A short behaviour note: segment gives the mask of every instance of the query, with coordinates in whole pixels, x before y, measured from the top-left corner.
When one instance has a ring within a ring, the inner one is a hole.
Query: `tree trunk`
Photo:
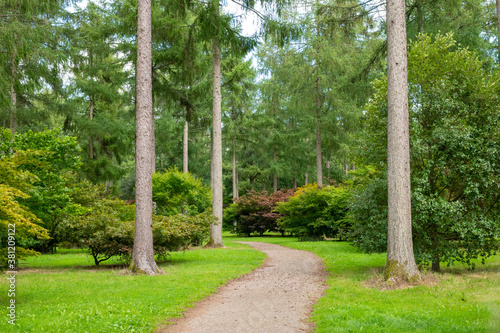
[[[276,171],[274,172],[273,181],[273,193],[278,191],[278,175]],[[274,142],[273,153],[273,160],[276,167],[277,159],[277,148],[275,143]]]
[[[423,21],[422,4],[422,0],[417,0],[417,16],[418,32],[421,33],[423,32]]]
[[[213,139],[213,130],[212,128],[210,135],[211,136],[210,141],[210,187],[212,190],[213,192],[214,186],[214,181],[213,183],[214,175],[214,163],[213,144],[214,146]]]
[[[296,177],[293,177],[293,188],[294,190],[297,189],[297,181]]]
[[[152,180],[154,157],[154,135],[152,87],[152,56],[151,17],[151,0],[138,0],[137,11],[138,15],[137,38],[136,104],[136,210],[135,229],[132,262],[130,268],[133,272],[155,275],[161,272],[156,263],[154,257],[152,227],[153,202],[152,197]]]
[[[233,137],[232,144],[233,153],[232,156],[232,166],[233,186],[233,199],[238,198],[239,193],[238,188],[238,177],[236,167],[237,162],[236,161],[236,143],[234,138]]]
[[[16,54],[17,50],[14,50],[12,56],[11,72],[12,76],[11,81],[11,90],[10,99],[11,103],[10,122],[10,126],[11,134],[14,135],[16,131],[17,127],[16,118],[17,98],[17,94],[15,90],[15,82],[17,77]],[[17,37],[17,35],[14,36]]]
[[[184,128],[183,145],[183,171],[184,173],[188,173],[188,145],[189,147],[188,143],[189,133],[188,134],[189,128],[189,124],[187,120],[186,119]]]
[[[385,279],[399,279],[413,281],[420,279],[420,274],[415,263],[412,240],[411,217],[410,159],[409,154],[409,126],[407,76],[407,54],[405,10],[405,0],[387,0],[387,14],[388,74],[388,217],[388,238],[387,261],[384,273]]]
[[[439,239],[438,228],[437,224],[433,223],[431,226],[432,240],[432,248],[434,255],[433,253],[432,265],[431,270],[435,272],[440,272],[440,257],[438,251]]]
[[[213,213],[220,223],[211,225],[210,240],[208,245],[218,247],[223,246],[222,235],[223,198],[222,161],[222,149],[221,126],[221,76],[220,53],[219,42],[218,37],[214,37],[213,40],[213,141],[213,161],[212,165],[213,169]],[[217,0],[215,5],[217,6],[216,11],[217,16],[219,13],[219,4]]]
[[[499,64],[500,62],[500,0],[496,0],[496,6],[497,18],[497,22],[498,40],[498,48],[499,54],[498,52]]]
[[[317,187],[320,188],[323,186],[322,163],[322,159],[321,136],[321,122],[320,113],[321,103],[319,95],[318,94],[317,101],[317,117],[316,140],[316,157],[317,179]],[[317,80],[318,88],[319,90],[319,79]]]
[[[320,63],[319,48],[320,42],[316,43],[318,48],[317,51],[316,68],[317,72],[316,83],[316,114],[317,118],[316,139],[316,157],[317,179],[317,187],[320,188],[323,186],[322,160],[321,135],[321,108],[322,106],[321,101],[320,74]],[[320,33],[320,28],[319,15],[317,15],[316,20],[317,37],[319,41]],[[319,7],[319,0],[316,1]]]
[[[309,182],[308,181],[308,174],[306,171],[305,176],[305,184],[306,186]]]
[[[90,135],[89,140],[89,158],[92,159],[94,158],[94,154],[93,139],[92,135]],[[93,95],[90,95],[90,104],[89,109],[90,107],[89,114],[90,120],[93,120],[93,118],[94,102]]]

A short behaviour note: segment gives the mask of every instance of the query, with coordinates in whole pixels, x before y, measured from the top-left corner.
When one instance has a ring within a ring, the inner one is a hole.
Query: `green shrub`
[[[346,216],[350,194],[350,189],[344,185],[338,187],[330,186],[319,189],[316,187],[309,187],[304,189],[300,189],[289,201],[278,204],[276,211],[282,215],[277,224],[285,230],[290,232],[304,240],[309,239],[319,239],[322,237],[337,237],[344,238],[351,224]]]
[[[163,172],[158,172],[153,175],[153,199],[156,204],[156,214],[168,216],[184,213],[190,215],[195,215],[204,212],[211,204],[212,197],[210,188],[202,183],[202,181],[194,177],[188,173],[184,173],[176,169],[170,169]]]
[[[192,216],[182,214],[178,214],[171,216],[162,216],[156,215],[153,219],[153,240],[155,253],[161,256],[165,256],[169,252],[187,249],[190,246],[202,245],[208,238],[210,234],[211,224],[218,224],[218,219],[214,217],[211,209],[207,209],[205,212]]]
[[[119,256],[126,260],[130,259],[133,249],[135,218],[135,205],[128,204],[123,200],[107,198],[102,186],[93,185],[89,182],[82,182],[73,193],[73,204],[59,224],[55,234],[58,239],[77,244],[81,247],[88,248],[96,266],[114,256]],[[153,215],[153,241],[155,254],[165,256],[168,252],[181,250],[193,245],[201,244],[208,238],[211,224],[218,222],[209,208],[203,213],[191,216],[183,214],[177,214],[170,217]]]
[[[352,221],[352,226],[349,238],[353,243],[357,247],[368,253],[379,253],[387,251],[387,233],[388,231],[387,200],[388,202],[387,181],[384,177],[375,179],[367,180],[365,184],[361,185],[354,191],[352,196],[349,215]]]
[[[49,130],[41,132],[16,133],[13,137],[8,130],[1,130],[0,135],[0,151],[4,151],[8,157],[16,158],[16,170],[20,172],[29,172],[32,177],[29,189],[25,192],[29,196],[17,199],[37,217],[36,223],[48,230],[50,238],[46,239],[34,238],[31,246],[38,251],[45,252],[54,248],[59,241],[54,235],[61,216],[66,214],[65,210],[72,206],[71,195],[72,187],[78,182],[76,173],[81,165],[79,155],[80,149],[76,142],[76,138],[63,135],[60,130]]]
[[[20,170],[19,166],[30,156],[24,152],[20,152],[11,156],[4,156],[0,157],[0,269],[7,267],[13,269],[18,259],[23,259],[29,256],[38,254],[38,252],[27,248],[30,244],[30,240],[35,239],[49,239],[49,235],[47,230],[41,226],[41,220],[30,211],[22,202],[30,197],[27,193],[33,188],[33,184],[38,178],[29,171]]]

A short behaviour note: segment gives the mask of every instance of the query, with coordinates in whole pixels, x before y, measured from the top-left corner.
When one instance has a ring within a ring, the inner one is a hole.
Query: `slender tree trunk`
[[[320,113],[321,109],[321,102],[319,94],[319,78],[317,78],[317,88],[318,92],[317,101],[317,117],[316,140],[316,157],[317,179],[317,187],[320,188],[323,186],[322,159],[321,135],[321,117]]]
[[[418,31],[419,33],[423,33],[423,19],[422,4],[422,0],[417,0],[417,17]]]
[[[183,145],[183,171],[184,173],[188,173],[188,148],[189,144],[188,143],[189,127],[189,123],[186,119],[184,128]]]
[[[319,41],[320,35],[320,19],[318,14],[316,17],[316,26],[318,42],[316,43],[317,47],[316,54],[317,52],[316,65],[317,76],[316,79],[316,114],[317,118],[316,137],[316,157],[317,179],[317,187],[320,188],[323,186],[322,158],[321,135],[321,109],[322,105],[321,100],[320,73],[320,45]],[[319,7],[319,0],[315,1]]]
[[[161,272],[156,263],[154,257],[152,227],[153,202],[152,197],[152,180],[154,157],[154,138],[152,80],[152,48],[151,25],[151,0],[138,0],[137,11],[138,15],[137,38],[136,104],[136,212],[134,242],[131,270],[135,272],[155,275]]]
[[[500,0],[496,0],[496,4],[497,22],[498,40],[498,48],[499,54],[498,52],[499,64],[500,62]]]
[[[305,185],[307,185],[309,183],[308,178],[308,174],[306,171],[305,176]]]
[[[293,188],[294,190],[297,189],[297,178],[295,177],[293,177]]]
[[[11,103],[10,122],[10,126],[11,134],[14,135],[16,131],[17,127],[16,118],[17,98],[17,94],[15,90],[15,84],[17,77],[16,54],[17,50],[14,50],[12,54],[11,75],[12,73],[11,84],[10,99]],[[16,33],[15,36],[17,37]]]
[[[90,159],[92,159],[94,158],[94,154],[93,139],[92,135],[90,135],[89,140],[89,155]],[[90,107],[89,114],[91,122],[93,120],[94,102],[93,95],[90,95]]]
[[[278,175],[276,171],[274,172],[273,181],[273,193],[278,191]],[[277,162],[277,148],[275,143],[274,142],[273,153],[273,159],[275,166]]]
[[[214,186],[214,163],[213,144],[213,128],[210,133],[211,138],[210,139],[210,185],[213,192]]]
[[[213,40],[213,165],[213,186],[212,190],[213,194],[213,213],[220,223],[211,225],[210,240],[209,245],[218,247],[223,246],[222,235],[223,200],[222,167],[222,148],[221,125],[221,76],[220,53],[219,42],[218,37],[214,37]],[[216,14],[219,15],[219,1],[214,2],[216,9]]]
[[[386,279],[420,280],[420,274],[415,263],[412,240],[410,175],[409,136],[408,94],[407,83],[407,55],[405,5],[405,0],[387,0],[387,9],[388,75],[388,238],[387,261],[384,273]]]
[[[237,162],[236,161],[236,143],[234,137],[232,140],[232,147],[233,151],[232,156],[232,164],[233,184],[233,199],[238,198],[239,191],[238,190],[238,178],[236,166]]]

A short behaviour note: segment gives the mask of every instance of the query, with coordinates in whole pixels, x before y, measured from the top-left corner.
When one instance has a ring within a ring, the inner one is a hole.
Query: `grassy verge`
[[[229,240],[225,242],[227,249],[200,249],[183,252],[173,253],[168,261],[160,265],[166,274],[155,277],[126,275],[124,269],[116,265],[117,260],[96,269],[91,256],[81,250],[61,250],[59,253],[30,258],[22,264],[16,280],[16,309],[17,325],[13,327],[7,323],[6,305],[9,301],[7,279],[0,279],[0,303],[3,309],[0,324],[0,332],[150,332],[170,318],[177,317],[189,306],[213,292],[227,281],[249,272],[260,265],[266,256],[246,246]]]
[[[385,254],[363,254],[345,242],[299,242],[295,239],[271,237],[259,238],[240,238],[228,236],[227,240],[261,241],[314,252],[323,259],[330,274],[326,293],[315,306],[312,319],[317,325],[317,332],[433,332],[500,332],[500,255],[490,258],[486,265],[478,264],[476,271],[469,271],[463,267],[444,268],[442,273],[435,275],[439,281],[436,285],[422,285],[402,290],[381,290],[365,287],[364,282],[383,270],[386,258]]]

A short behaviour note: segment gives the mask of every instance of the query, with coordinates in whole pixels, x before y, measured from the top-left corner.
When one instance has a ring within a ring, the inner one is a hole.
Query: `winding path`
[[[273,244],[253,242],[241,242],[267,254],[267,258],[262,266],[250,273],[232,281],[221,287],[217,293],[197,303],[194,308],[187,310],[184,317],[174,320],[174,324],[159,332],[177,333],[184,332],[211,333],[267,332],[271,333],[310,332],[314,330],[314,324],[308,320],[311,314],[313,304],[319,299],[326,288],[326,273],[321,259],[311,252],[296,250]]]

